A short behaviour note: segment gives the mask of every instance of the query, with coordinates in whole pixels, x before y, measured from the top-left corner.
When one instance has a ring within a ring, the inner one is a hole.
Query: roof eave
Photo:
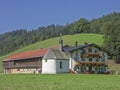
[[[27,59],[34,58],[40,58],[44,56],[35,56],[37,57],[32,56],[32,57],[21,58],[15,59],[7,59],[2,61],[14,61]]]

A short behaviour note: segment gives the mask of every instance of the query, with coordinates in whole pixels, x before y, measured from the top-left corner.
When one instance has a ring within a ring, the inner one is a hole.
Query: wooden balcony
[[[80,65],[87,65],[100,66],[105,66],[107,64],[104,62],[80,62]]]
[[[90,52],[83,54],[87,57],[101,57],[100,53],[97,53]]]
[[[20,67],[18,68],[23,67],[42,67],[42,62],[41,61],[37,61],[35,62],[26,62],[22,63],[24,62],[20,63],[21,62],[17,63],[12,62],[10,63],[11,62],[7,63],[3,63],[3,67],[6,68],[15,68]]]
[[[41,68],[42,66],[42,59],[40,58],[32,58],[28,59],[23,59],[11,61],[3,61],[3,68],[19,68],[23,67],[21,68],[26,67],[26,68],[29,67],[34,67],[38,68],[36,67]]]

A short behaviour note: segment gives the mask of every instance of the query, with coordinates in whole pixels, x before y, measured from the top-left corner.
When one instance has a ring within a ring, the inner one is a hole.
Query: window
[[[105,59],[102,58],[102,62],[105,62]]]
[[[45,59],[45,62],[47,62],[47,59]]]
[[[99,58],[96,58],[96,62],[99,62]]]
[[[88,52],[92,52],[92,48],[90,48],[89,47]]]
[[[83,58],[81,58],[82,61],[86,61],[85,60],[84,56]]]
[[[60,69],[62,69],[62,62],[60,62]]]
[[[94,50],[95,53],[99,52],[97,51],[99,50]]]
[[[89,58],[89,62],[92,62],[92,58]]]
[[[83,49],[82,54],[86,53],[86,51],[87,50]]]

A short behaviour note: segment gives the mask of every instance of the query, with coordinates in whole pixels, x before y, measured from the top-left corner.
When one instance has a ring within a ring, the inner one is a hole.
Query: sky
[[[80,19],[81,18],[85,18],[89,20],[93,20],[92,19],[101,17],[101,16],[109,14],[113,12],[113,11],[118,12],[120,12],[120,0],[0,0],[0,34],[2,34],[6,32],[8,32],[19,29],[25,29],[29,30],[36,29],[39,27],[43,26],[47,26],[51,24],[60,25],[66,25],[66,24],[74,22]]]

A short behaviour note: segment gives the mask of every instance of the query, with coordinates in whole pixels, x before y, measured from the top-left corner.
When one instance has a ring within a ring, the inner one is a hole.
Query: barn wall
[[[9,69],[4,69],[4,73],[8,74],[11,73],[11,74],[18,73],[39,73],[37,68],[11,68]]]

